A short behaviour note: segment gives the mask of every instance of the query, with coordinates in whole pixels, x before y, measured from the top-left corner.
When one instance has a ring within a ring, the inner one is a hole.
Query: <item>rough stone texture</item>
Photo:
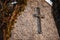
[[[48,4],[44,2],[43,4],[42,1],[38,0],[29,0],[27,4],[26,9],[25,9],[23,13],[22,11],[22,15],[18,16],[16,21],[18,22],[14,24],[14,29],[12,31],[12,35],[10,39],[13,40],[58,40],[59,37],[58,34],[55,24],[53,17],[51,13],[51,6],[48,5]],[[41,25],[42,29],[42,34],[38,34],[37,27],[37,20],[36,19],[38,18],[36,18],[32,15],[36,13],[35,8],[35,7],[39,6],[41,9],[41,16],[44,16],[44,18],[41,18],[41,23],[42,27]]]

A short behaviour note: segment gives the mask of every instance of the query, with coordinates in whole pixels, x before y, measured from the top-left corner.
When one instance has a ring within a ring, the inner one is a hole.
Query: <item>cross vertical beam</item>
[[[42,31],[41,28],[41,18],[40,14],[41,16],[40,12],[40,8],[38,7],[36,7],[36,14],[33,16],[37,17],[37,24],[38,28],[38,32],[40,35]]]
[[[36,9],[38,17],[37,15],[37,24],[38,28],[38,32],[40,35],[42,31],[41,28],[41,19],[40,14],[41,16],[40,12],[40,8],[38,6]]]

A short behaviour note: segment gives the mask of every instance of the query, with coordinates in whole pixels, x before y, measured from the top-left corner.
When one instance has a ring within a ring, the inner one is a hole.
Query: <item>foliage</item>
[[[9,40],[7,39],[9,38],[11,33],[10,34],[12,27],[12,26],[14,23],[17,16],[18,14],[19,16],[19,12],[24,11],[25,7],[27,4],[27,0],[0,0],[0,28],[1,30],[5,30],[6,34],[6,38],[8,38],[5,40]],[[18,3],[14,4],[10,4],[13,2],[16,1]]]

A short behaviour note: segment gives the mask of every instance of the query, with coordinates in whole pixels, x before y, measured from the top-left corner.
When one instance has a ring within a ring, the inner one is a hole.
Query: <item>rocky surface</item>
[[[12,35],[10,39],[13,40],[58,40],[59,37],[58,34],[55,23],[53,17],[51,13],[51,6],[46,3],[39,0],[29,0],[25,9],[24,12],[20,12],[23,14],[19,16],[18,16],[16,21],[18,21],[14,24],[14,28],[11,32],[12,34],[10,35]],[[41,10],[41,16],[44,16],[44,18],[41,18],[41,22],[42,32],[41,34],[38,34],[37,27],[37,17],[36,19],[33,15],[36,13],[35,9],[38,5],[39,6]]]

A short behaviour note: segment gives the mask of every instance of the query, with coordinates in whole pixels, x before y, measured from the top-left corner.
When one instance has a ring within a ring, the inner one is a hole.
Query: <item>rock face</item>
[[[24,12],[20,12],[23,14],[19,16],[18,16],[16,21],[18,21],[14,24],[14,28],[11,32],[11,36],[12,35],[10,39],[13,40],[58,40],[59,37],[58,34],[54,20],[51,12],[51,5],[50,7],[47,3],[40,0],[29,0],[25,9]],[[40,8],[41,16],[45,17],[43,18],[41,18],[41,25],[42,33],[40,34],[38,34],[38,32],[37,29],[38,31],[37,24],[37,18],[33,16],[33,15],[36,13],[35,8],[39,6]]]

